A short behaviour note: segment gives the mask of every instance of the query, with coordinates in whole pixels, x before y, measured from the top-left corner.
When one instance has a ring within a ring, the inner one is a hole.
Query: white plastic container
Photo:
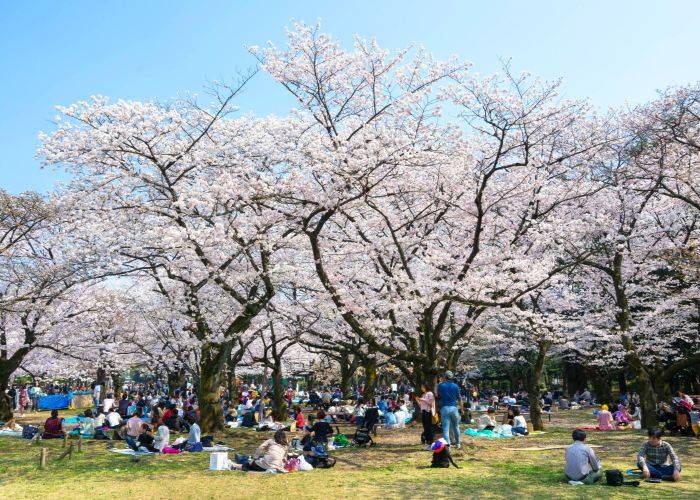
[[[210,470],[227,470],[228,458],[228,452],[212,452],[210,456]]]

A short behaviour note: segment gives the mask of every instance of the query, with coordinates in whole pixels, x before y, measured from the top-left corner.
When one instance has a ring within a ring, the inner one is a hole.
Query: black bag
[[[311,465],[315,468],[323,469],[332,468],[336,463],[335,458],[328,456],[322,456],[304,455],[305,460]]]
[[[621,471],[617,469],[605,470],[606,481],[607,485],[612,486],[621,486],[624,482],[624,478]]]
[[[362,428],[358,428],[355,433],[353,440],[353,443],[357,446],[371,447],[375,444],[372,438],[368,429]]]
[[[615,469],[605,470],[606,481],[607,485],[612,486],[639,486],[640,482],[638,481],[624,481],[624,477],[622,471]]]
[[[442,450],[436,453],[434,451],[431,463],[431,468],[449,468],[451,463],[455,468],[459,468],[453,460],[449,451],[449,447],[445,446]]]

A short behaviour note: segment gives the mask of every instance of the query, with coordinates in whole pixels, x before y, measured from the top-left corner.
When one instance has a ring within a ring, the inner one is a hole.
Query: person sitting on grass
[[[478,426],[478,431],[492,430],[496,427],[497,423],[494,417],[495,415],[495,407],[489,407],[486,413],[482,414],[479,419]]]
[[[391,428],[395,428],[397,425],[396,410],[393,408],[388,408],[385,415],[385,423],[386,427]]]
[[[232,466],[234,470],[252,471],[263,472],[270,470],[279,471],[284,471],[284,463],[287,453],[288,446],[286,434],[283,430],[277,430],[272,439],[268,439],[260,445],[252,456],[235,454],[234,457],[235,464]]]
[[[50,439],[63,438],[64,434],[62,428],[63,418],[58,418],[58,410],[55,409],[51,410],[50,418],[46,419],[44,426],[43,439]]]
[[[328,437],[332,435],[334,431],[329,423],[325,421],[326,415],[325,410],[319,410],[316,416],[316,420],[307,432],[302,441],[304,443],[314,440],[326,444],[328,441]]]
[[[118,429],[126,425],[122,418],[118,412],[116,408],[112,408],[107,415],[106,422],[107,426],[111,429]]]
[[[144,449],[150,452],[154,453],[158,453],[161,451],[155,447],[155,438],[152,433],[150,426],[146,423],[142,423],[142,431],[138,438],[137,442],[140,450]]]
[[[300,405],[299,407],[298,405],[293,407],[293,412],[292,416],[294,419],[296,424],[296,428],[299,432],[303,430],[305,426],[305,422],[303,414]]]
[[[86,409],[83,417],[80,421],[79,429],[79,434],[83,437],[92,437],[95,433],[95,420],[92,416],[92,409]]]
[[[641,447],[637,457],[638,466],[642,471],[644,477],[676,481],[680,480],[681,465],[677,455],[670,444],[661,439],[664,433],[663,429],[657,428],[653,428],[648,431],[648,439]]]
[[[142,413],[140,407],[136,414],[128,419],[125,425],[126,436],[134,440],[138,439],[143,430],[143,421],[141,418]]]
[[[568,481],[579,482],[590,485],[601,480],[603,473],[601,462],[596,456],[592,448],[584,443],[587,436],[585,431],[579,429],[572,431],[573,444],[567,448],[566,455],[565,476]]]
[[[158,428],[156,436],[154,440],[153,447],[160,452],[165,448],[169,446],[170,434],[168,426],[162,423]]]
[[[603,404],[597,416],[599,430],[615,430],[616,428],[612,415],[608,409],[607,405]]]
[[[631,416],[628,411],[625,405],[620,404],[618,407],[618,411],[615,412],[614,416],[617,426],[626,426],[630,424],[632,420]]]
[[[521,415],[520,409],[514,407],[512,410],[513,415],[512,432],[515,434],[519,434],[527,436],[529,433],[527,429],[527,423],[524,416]]]
[[[99,429],[107,426],[106,421],[106,413],[103,412],[98,410],[94,418],[94,424],[96,429]]]

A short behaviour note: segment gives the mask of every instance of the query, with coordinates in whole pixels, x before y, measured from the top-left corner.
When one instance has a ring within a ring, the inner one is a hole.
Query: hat
[[[444,438],[440,438],[431,445],[431,449],[434,453],[438,453],[442,451],[447,445],[446,441]]]
[[[445,373],[445,377],[449,379],[452,379],[453,377],[454,376],[452,371],[448,370]]]

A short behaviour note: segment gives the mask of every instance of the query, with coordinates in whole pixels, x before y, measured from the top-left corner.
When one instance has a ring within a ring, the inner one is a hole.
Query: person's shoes
[[[585,484],[581,481],[570,480],[569,482],[568,480],[568,484],[573,485],[583,485]]]

